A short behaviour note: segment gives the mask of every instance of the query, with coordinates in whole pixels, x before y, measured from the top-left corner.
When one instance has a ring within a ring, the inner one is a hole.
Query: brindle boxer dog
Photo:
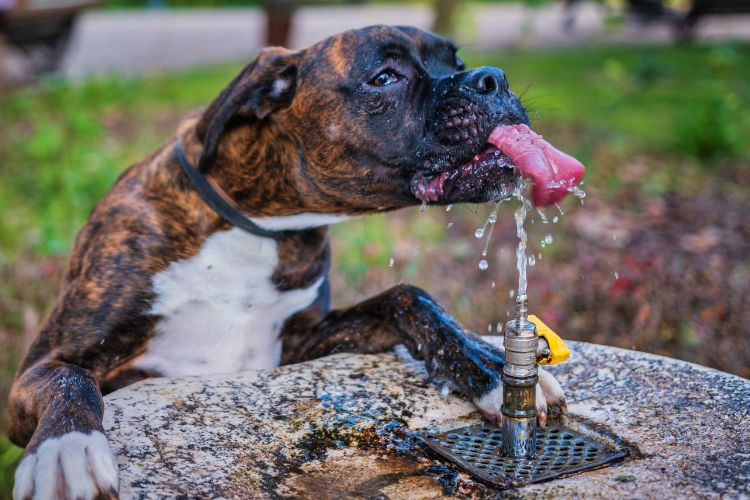
[[[485,202],[507,196],[515,178],[512,168],[478,164],[455,174],[485,148],[488,136],[497,124],[528,123],[526,112],[500,69],[487,67],[466,71],[451,41],[414,28],[378,26],[341,33],[302,51],[266,48],[229,85],[205,111],[183,122],[174,137],[145,160],[129,168],[96,207],[77,239],[60,297],[21,365],[10,396],[10,439],[27,449],[16,473],[14,498],[88,498],[118,495],[118,468],[102,429],[103,394],[147,377],[193,375],[271,368],[340,352],[375,353],[404,344],[414,357],[425,360],[430,375],[448,379],[489,418],[500,419],[502,352],[461,327],[434,298],[414,286],[400,285],[351,308],[329,311],[329,272],[331,255],[326,225],[358,215],[387,211],[420,203],[415,193],[432,185],[428,198],[436,203]],[[565,409],[561,387],[551,375],[542,371],[537,393],[540,419],[545,420],[548,408]],[[446,181],[433,190],[436,175]]]

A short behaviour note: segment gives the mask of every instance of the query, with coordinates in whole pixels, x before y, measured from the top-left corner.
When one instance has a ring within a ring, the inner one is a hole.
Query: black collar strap
[[[254,235],[271,238],[275,238],[280,232],[265,229],[259,226],[241,213],[236,204],[211,177],[205,175],[191,165],[187,158],[182,142],[178,141],[175,149],[177,158],[183,171],[190,181],[194,188],[205,202],[219,215],[229,223]]]

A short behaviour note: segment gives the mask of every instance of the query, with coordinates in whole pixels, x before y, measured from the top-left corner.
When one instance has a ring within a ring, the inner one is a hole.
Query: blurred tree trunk
[[[456,9],[460,2],[460,0],[434,0],[434,9],[435,15],[432,28],[434,32],[447,36],[451,36],[453,34]]]
[[[3,35],[0,35],[0,91],[4,88],[6,84],[5,65],[6,64],[5,57],[5,39]]]
[[[288,47],[291,36],[292,24],[295,7],[291,0],[266,0],[265,4],[266,24],[266,44],[270,46],[281,46]]]

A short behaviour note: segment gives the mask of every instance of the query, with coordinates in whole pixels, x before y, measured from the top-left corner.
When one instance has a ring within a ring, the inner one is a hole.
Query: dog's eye
[[[380,73],[372,80],[369,83],[374,86],[384,87],[390,85],[399,81],[400,79],[398,75],[392,70],[385,70]]]

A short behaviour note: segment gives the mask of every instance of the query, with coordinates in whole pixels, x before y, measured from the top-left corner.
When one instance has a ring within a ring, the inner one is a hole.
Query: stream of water
[[[526,180],[522,178],[517,181],[511,197],[495,202],[490,213],[482,226],[476,229],[474,235],[476,239],[486,238],[482,247],[481,258],[478,264],[479,269],[485,271],[490,267],[487,258],[494,228],[497,222],[500,205],[509,199],[516,199],[520,203],[514,211],[514,216],[518,241],[516,248],[516,268],[518,276],[517,288],[509,290],[509,296],[528,295],[527,267],[533,267],[537,261],[542,259],[542,253],[527,255],[528,239],[528,234],[525,227],[525,222],[533,208],[531,201],[527,196],[528,184]],[[583,205],[586,194],[580,186],[575,186],[568,189]],[[552,234],[547,233],[538,244],[542,249],[554,242]],[[551,218],[551,223],[556,224],[565,213],[558,203],[554,204],[560,213]],[[550,220],[540,207],[536,209],[542,224],[549,224]],[[497,323],[496,328],[499,333],[502,328],[502,323]],[[424,212],[427,203],[423,203],[419,211]],[[452,211],[453,206],[449,205],[444,209],[448,212]],[[394,259],[390,258],[389,267],[393,267]],[[453,222],[449,222],[446,228],[451,229]],[[421,249],[421,245],[415,250],[415,256]],[[487,330],[492,331],[493,324],[489,324]],[[491,288],[497,287],[494,280]]]
[[[528,236],[524,226],[527,214],[532,207],[531,203],[525,195],[527,186],[526,181],[522,179],[518,182],[514,191],[513,195],[520,203],[514,214],[516,225],[516,233],[519,240],[516,250],[516,264],[518,275],[518,280],[517,295],[527,295],[527,264],[528,260],[526,254]]]
[[[511,197],[519,201],[519,205],[514,212],[514,216],[518,241],[516,249],[516,266],[518,277],[517,289],[509,291],[511,298],[517,295],[527,295],[528,284],[527,277],[527,267],[533,267],[538,259],[543,258],[541,253],[536,256],[527,254],[528,240],[528,234],[525,227],[526,220],[533,207],[531,202],[526,195],[528,185],[526,179],[519,179]],[[483,225],[475,231],[475,236],[478,240],[486,236],[478,266],[482,271],[488,269],[489,264],[486,258],[488,254],[489,245],[494,227],[497,221],[497,216],[500,205],[505,199],[495,203],[491,212]],[[575,186],[567,190],[578,198],[582,204],[586,194],[581,187]],[[553,235],[548,232],[540,242],[540,247],[543,248],[553,243]],[[543,224],[549,224],[550,221],[542,209],[538,208],[536,210]],[[556,214],[551,220],[554,225],[560,220]],[[561,216],[565,213],[559,205],[557,206]],[[493,281],[493,289],[495,285]]]

